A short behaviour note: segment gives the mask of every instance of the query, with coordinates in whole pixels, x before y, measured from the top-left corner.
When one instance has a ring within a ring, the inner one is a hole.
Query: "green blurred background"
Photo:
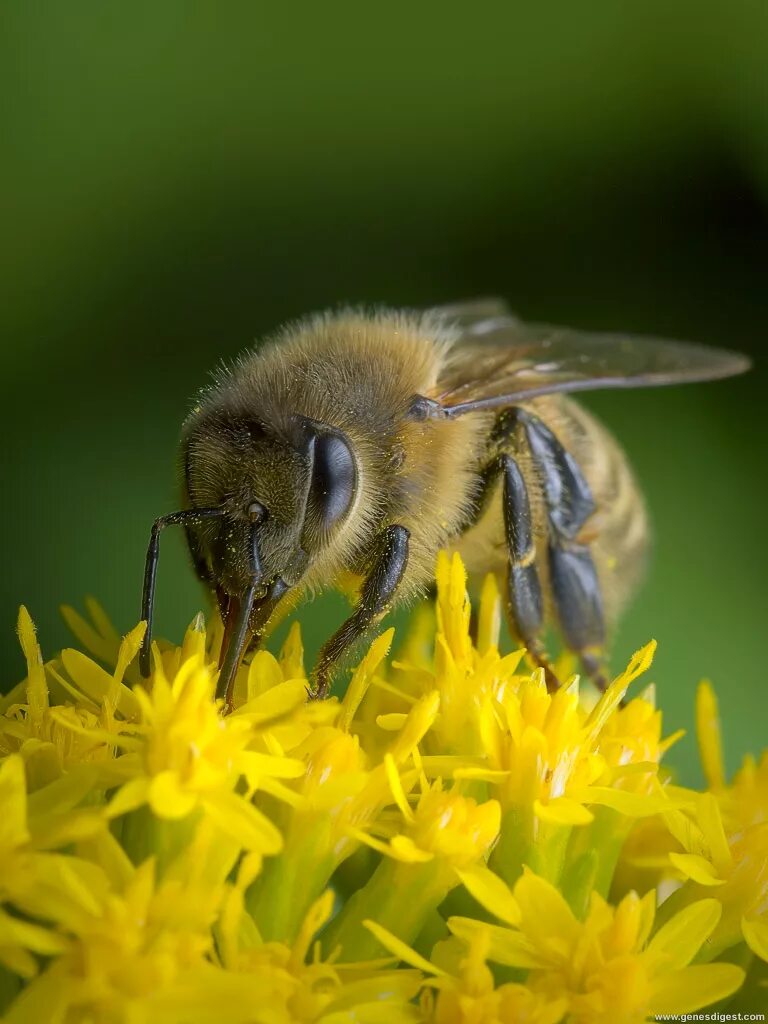
[[[48,655],[68,640],[56,607],[94,592],[124,631],[137,620],[144,549],[153,517],[176,506],[174,445],[191,396],[220,358],[232,356],[283,319],[342,301],[418,305],[498,292],[526,318],[681,336],[749,351],[759,362],[749,378],[686,389],[593,396],[587,400],[621,438],[644,481],[656,528],[656,555],[649,581],[621,628],[615,663],[653,635],[661,642],[653,676],[660,687],[668,730],[691,723],[694,686],[704,673],[713,677],[724,704],[729,765],[764,743],[767,721],[762,662],[766,601],[764,377],[759,364],[768,322],[768,4],[743,2],[472,4],[456,19],[435,4],[311,6],[181,2],[102,3],[4,4],[0,16],[1,148],[0,172],[3,491],[2,678],[8,686],[23,674],[13,630],[18,602],[29,605]],[[159,630],[176,637],[202,602],[178,537],[166,537],[159,589]],[[322,605],[308,632],[312,648],[342,610],[335,600]],[[671,756],[689,780],[698,774],[690,735]]]

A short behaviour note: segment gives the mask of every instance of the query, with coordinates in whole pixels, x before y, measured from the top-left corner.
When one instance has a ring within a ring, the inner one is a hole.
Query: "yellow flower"
[[[765,824],[768,820],[768,750],[764,751],[758,762],[751,754],[744,757],[742,765],[730,784],[726,782],[718,704],[716,696],[710,684],[705,681],[700,684],[697,691],[696,710],[697,735],[701,760],[708,787],[716,796],[722,812],[726,830],[735,831]]]
[[[68,936],[64,949],[45,971],[29,984],[4,1020],[8,1024],[37,1024],[41,1021],[61,1022],[117,1022],[180,1020],[177,1016],[168,1016],[167,999],[181,989],[200,994],[199,970],[204,969],[213,951],[212,930],[224,893],[223,881],[237,851],[207,829],[200,830],[179,862],[159,880],[154,858],[134,868],[113,840],[105,839],[98,848],[104,862],[99,885],[93,889],[91,907],[57,907],[55,914],[60,930]],[[196,1022],[199,1017],[185,1014],[183,1021]]]
[[[128,751],[116,760],[115,768],[126,779],[106,806],[109,817],[119,817],[147,803],[158,818],[181,819],[198,809],[246,848],[267,854],[279,852],[282,838],[273,823],[234,787],[244,775],[254,790],[264,776],[291,777],[304,773],[301,762],[247,750],[253,736],[247,717],[223,717],[213,700],[215,680],[211,670],[195,655],[183,663],[172,681],[167,680],[162,665],[156,664],[150,692],[138,685],[134,691],[139,707],[138,721],[118,741]]]
[[[389,649],[393,631],[389,630],[376,640],[355,671],[342,703],[327,702],[326,708],[335,709],[336,725],[320,723],[290,752],[306,764],[306,772],[283,791],[283,805],[274,812],[285,840],[282,856],[269,861],[247,896],[248,904],[264,936],[290,942],[310,904],[323,892],[335,870],[359,848],[370,822],[380,816],[384,807],[394,802],[386,763],[398,765],[407,761],[433,723],[438,709],[437,694],[430,694],[415,703],[399,720],[395,737],[388,736],[388,749],[382,762],[371,764],[355,729],[357,711],[380,664]]]
[[[392,629],[375,639],[352,674],[342,700],[308,701],[300,627],[294,622],[279,653],[261,649],[237,672],[234,713],[224,716],[214,697],[222,623],[196,616],[179,645],[156,643],[151,679],[141,681],[135,661],[143,624],[121,639],[100,607],[89,600],[87,617],[64,611],[83,650],[66,649],[45,664],[27,612],[18,618],[28,675],[0,705],[0,1012],[4,1024],[394,1024],[630,1024],[654,1013],[686,1012],[730,995],[742,982],[743,970],[722,960],[766,955],[767,763],[748,760],[730,785],[723,772],[716,707],[711,691],[700,692],[699,729],[711,793],[699,794],[670,784],[658,768],[667,746],[652,686],[623,706],[628,686],[650,666],[653,644],[641,650],[602,696],[590,699],[562,658],[563,689],[548,694],[540,671],[523,667],[524,652],[499,650],[500,598],[493,578],[484,583],[475,629],[471,627],[464,568],[457,557],[440,556],[436,608],[417,608],[405,642],[391,662]],[[637,819],[652,823],[658,845],[643,852],[649,889],[642,898],[619,887],[618,854]],[[655,883],[666,897],[656,912]]]
[[[98,732],[110,726],[108,702],[102,710],[95,705],[69,702],[55,706],[51,705],[46,673],[32,620],[23,605],[18,616],[18,635],[27,662],[28,676],[24,686],[26,701],[8,704],[0,721],[0,754],[19,753],[26,760],[29,789],[34,790],[58,778],[68,769],[113,758],[113,749]],[[119,649],[118,663],[114,676],[106,676],[105,697],[110,694],[114,697],[121,684],[125,666],[137,652],[144,630],[140,627],[127,637]],[[48,667],[55,679],[63,683],[54,663]]]
[[[20,755],[10,755],[0,765],[0,898],[5,908],[10,906],[37,919],[91,909],[101,876],[98,867],[83,859],[52,852],[50,848],[93,835],[101,827],[98,817],[91,815],[76,815],[63,818],[55,813],[60,800],[68,801],[71,796],[64,787],[56,785],[38,791],[30,802],[26,793],[24,763]],[[13,971],[27,977],[34,975],[38,967],[30,953],[50,954],[64,951],[66,945],[60,938],[37,924],[21,920],[2,910],[0,914],[0,961]]]
[[[703,794],[690,793],[690,806],[680,809],[668,809],[662,819],[674,843],[674,848],[666,847],[668,861],[685,884],[671,895],[662,912],[667,914],[704,896],[715,898],[722,905],[722,916],[709,944],[709,958],[744,939],[755,954],[768,962],[768,790],[764,783],[762,767],[748,757],[731,785],[726,783],[717,701],[711,686],[704,681],[698,688],[696,710],[698,740],[703,767],[711,791]]]
[[[680,848],[669,853],[669,860],[680,876],[687,881],[668,899],[669,909],[676,909],[703,896],[713,896],[722,905],[722,918],[711,940],[709,955],[713,957],[744,939],[755,954],[768,962],[768,823],[761,823],[727,834],[717,799],[711,794],[698,795],[692,811],[670,811],[664,815],[664,822]]]
[[[87,597],[84,602],[89,619],[84,618],[73,607],[66,605],[61,606],[61,614],[70,630],[83,648],[104,664],[113,665],[118,660],[121,638],[100,603],[91,597]]]
[[[269,1020],[299,1022],[332,1021],[337,1013],[338,1020],[353,1019],[367,1020],[370,1013],[382,1021],[402,1022],[414,1020],[408,1004],[421,983],[419,973],[393,969],[383,962],[344,964],[334,955],[323,960],[316,936],[332,916],[334,900],[332,890],[327,890],[309,908],[300,925],[295,939],[290,943],[263,940],[245,911],[244,893],[251,881],[252,872],[259,869],[246,859],[241,866],[236,884],[230,887],[222,912],[218,933],[223,966],[242,977],[244,995],[253,1012],[268,1010]],[[355,1016],[351,1018],[343,1016],[353,1008]]]
[[[119,783],[106,808],[109,818],[118,818],[146,804],[159,819],[177,820],[199,810],[250,849],[276,853],[282,841],[273,823],[244,796],[234,790],[243,776],[252,792],[272,779],[291,778],[304,772],[302,762],[251,748],[263,731],[304,702],[296,686],[279,688],[262,699],[257,695],[242,708],[239,716],[223,717],[214,702],[215,670],[205,662],[205,628],[199,616],[188,630],[183,646],[155,656],[155,669],[149,683],[128,688],[121,681],[126,668],[137,652],[142,632],[134,632],[119,648],[115,676],[109,676],[99,665],[77,652],[63,652],[60,663],[67,674],[57,677],[67,690],[94,708],[90,721],[81,721],[78,736],[92,744],[106,743],[124,752],[111,763],[107,778],[112,787]],[[176,669],[172,679],[167,679],[166,668]],[[92,721],[98,709],[102,726]]]
[[[715,928],[721,914],[717,900],[703,900],[689,906],[652,934],[655,912],[655,893],[649,893],[641,899],[631,892],[614,908],[595,893],[585,920],[577,919],[561,894],[552,884],[526,870],[509,896],[519,908],[520,920],[516,927],[489,926],[472,919],[452,918],[448,921],[451,932],[471,944],[479,931],[489,934],[489,958],[504,965],[528,970],[527,985],[535,992],[568,1001],[568,1020],[576,1024],[638,1024],[654,1014],[691,1012],[732,994],[743,982],[744,972],[733,964],[690,965]],[[485,909],[494,914],[494,906],[488,902]]]
[[[606,765],[606,781],[617,789],[645,796],[656,791],[655,781],[658,776],[658,764],[666,753],[684,734],[684,730],[679,730],[667,737],[662,738],[662,713],[656,706],[656,688],[650,685],[642,694],[619,708],[607,718],[600,732],[599,748]]]
[[[406,863],[419,863],[435,860],[450,867],[459,869],[474,863],[491,845],[497,836],[500,822],[500,807],[494,799],[481,804],[457,791],[444,791],[441,779],[430,785],[424,780],[415,808],[411,808],[392,755],[386,755],[385,766],[394,799],[405,821],[405,830],[391,829],[386,842],[364,833],[358,833],[360,839],[379,852]],[[381,818],[382,829],[388,825],[387,819]]]
[[[661,717],[647,700],[635,700],[625,709],[618,708],[630,684],[651,665],[654,643],[641,650],[588,713],[579,700],[578,679],[550,695],[540,670],[524,675],[517,674],[522,651],[502,658],[498,653],[499,595],[492,577],[485,582],[480,606],[477,647],[472,645],[465,572],[458,556],[441,555],[438,564],[438,620],[433,674],[421,667],[414,676],[440,693],[440,714],[425,743],[425,769],[431,774],[452,774],[454,778],[485,780],[509,816],[518,856],[505,855],[503,859],[523,861],[538,835],[549,826],[585,825],[594,819],[590,806],[603,805],[633,816],[652,814],[666,803],[655,783],[659,759],[674,739],[660,740]],[[462,751],[452,762],[445,753]]]
[[[510,982],[496,985],[491,971],[487,965],[490,937],[488,929],[479,928],[463,948],[456,949],[450,941],[438,944],[431,962],[375,921],[365,921],[365,925],[383,947],[400,960],[424,972],[427,976],[420,1004],[420,1020],[427,1024],[502,1024],[506,1022],[524,1024],[556,1024],[563,1019],[568,1007],[567,1001],[562,998],[550,999],[547,994],[534,992],[526,985]]]
[[[499,593],[492,577],[484,585],[479,612],[477,645],[472,642],[465,573],[458,556],[441,555],[438,564],[437,631],[433,663],[412,667],[398,662],[401,673],[418,693],[432,688],[440,695],[440,712],[423,745],[423,768],[430,777],[450,777],[476,786],[499,801],[503,812],[500,839],[491,856],[492,867],[512,884],[526,863],[555,882],[564,870],[574,904],[587,899],[593,883],[605,893],[620,849],[633,818],[652,815],[674,804],[658,777],[659,760],[677,736],[661,739],[661,717],[654,707],[652,689],[622,708],[620,704],[632,682],[649,668],[656,644],[644,647],[589,710],[580,698],[578,679],[549,694],[541,670],[520,674],[521,651],[504,657],[498,653]],[[566,865],[565,850],[571,841],[574,854]],[[595,849],[606,850],[599,864]],[[421,648],[412,639],[409,650]]]
[[[331,949],[338,943],[347,958],[356,960],[381,955],[375,936],[365,929],[365,922],[375,907],[376,919],[405,942],[415,939],[426,916],[440,905],[450,891],[463,880],[463,873],[482,863],[499,830],[501,809],[495,800],[480,803],[455,791],[444,791],[440,781],[430,786],[423,780],[421,794],[413,811],[406,797],[394,759],[388,755],[385,765],[394,797],[405,824],[403,831],[392,829],[387,841],[359,832],[358,837],[375,850],[385,855],[368,880],[346,904],[329,928],[325,937],[326,948]],[[387,828],[388,821],[382,817],[381,828]]]

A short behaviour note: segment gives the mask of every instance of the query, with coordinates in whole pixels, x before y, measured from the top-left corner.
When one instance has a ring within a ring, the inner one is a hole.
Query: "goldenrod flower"
[[[578,920],[559,891],[550,883],[526,870],[510,895],[519,909],[519,923],[514,927],[490,926],[475,920],[451,917],[448,924],[453,933],[471,943],[479,933],[487,935],[489,959],[528,972],[528,986],[535,992],[567,1001],[569,1021],[631,1024],[660,1013],[686,1013],[733,994],[743,980],[744,972],[733,964],[689,965],[715,929],[720,916],[720,905],[713,899],[693,903],[652,934],[655,912],[655,893],[640,898],[633,893],[626,896],[617,907],[612,907],[595,892],[586,919]],[[494,914],[494,906],[488,902],[486,909]]]
[[[10,1023],[33,1021],[117,1021],[162,1019],[169,994],[188,988],[200,992],[196,974],[213,951],[212,929],[223,894],[223,876],[234,859],[232,851],[224,861],[215,853],[216,870],[209,867],[213,835],[201,829],[181,858],[159,879],[154,858],[134,868],[116,844],[107,840],[99,848],[103,865],[91,892],[93,905],[49,908],[44,913],[54,919],[67,939],[63,952],[25,990],[5,1020]]]
[[[394,762],[390,759],[387,764],[393,794],[405,823],[403,830],[390,835],[387,842],[367,836],[360,838],[384,856],[366,883],[347,902],[331,926],[326,940],[329,948],[338,944],[347,958],[356,960],[381,955],[379,944],[364,925],[370,906],[377,906],[377,921],[396,932],[399,938],[407,942],[416,938],[427,916],[436,909],[462,878],[462,871],[482,861],[499,832],[500,808],[496,801],[477,802],[456,792],[444,792],[439,782],[431,786],[426,783],[413,811],[406,798]]]
[[[301,922],[295,939],[289,943],[265,941],[254,928],[245,910],[244,893],[259,865],[246,860],[241,867],[236,884],[231,886],[224,905],[218,932],[222,960],[225,967],[243,977],[243,994],[254,1016],[273,1000],[272,1019],[310,1022],[329,1019],[337,1012],[341,1022],[345,1010],[354,1012],[357,1018],[363,1020],[369,1016],[394,1023],[414,1020],[407,1004],[420,988],[420,974],[396,969],[384,962],[345,964],[335,954],[323,959],[316,936],[333,914],[334,894],[328,889],[311,905]]]
[[[534,991],[526,985],[509,982],[497,985],[487,962],[491,942],[489,929],[480,928],[470,937],[465,945],[457,947],[449,941],[438,944],[432,961],[428,960],[380,925],[368,920],[365,925],[383,946],[401,961],[425,973],[425,981],[420,1003],[420,1019],[426,1024],[493,1024],[497,1022],[520,1022],[524,1024],[558,1024],[568,1011],[568,1001],[562,997],[551,998],[547,993]]]
[[[744,940],[756,955],[768,962],[768,789],[765,785],[764,768],[748,757],[730,786],[726,783],[716,697],[710,685],[702,682],[697,693],[697,728],[702,761],[711,792],[693,795],[690,809],[671,810],[664,815],[664,823],[678,845],[669,852],[669,861],[686,882],[670,899],[669,906],[677,908],[705,895],[715,898],[722,905],[722,918],[710,942],[710,957]]]
[[[137,652],[143,633],[143,626],[132,632],[119,648],[115,674],[111,677],[94,664],[93,668],[105,678],[104,697],[108,698],[101,707],[84,699],[77,702],[51,705],[46,669],[36,637],[34,626],[26,608],[22,607],[19,614],[17,630],[27,664],[28,674],[23,694],[25,701],[7,702],[0,723],[0,751],[4,754],[19,752],[26,762],[29,789],[34,790],[54,780],[70,769],[81,769],[87,763],[111,759],[113,750],[100,733],[103,727],[108,728],[126,665]],[[54,678],[66,686],[54,663],[46,667]],[[71,652],[73,660],[84,656]],[[70,652],[63,652],[63,657],[68,659]]]
[[[67,649],[44,663],[31,620],[23,609],[17,626],[28,674],[0,704],[0,1014],[7,1024],[547,1024],[638,1024],[654,1013],[683,1013],[731,997],[745,974],[734,962],[768,954],[768,760],[747,760],[730,785],[724,777],[715,699],[709,688],[700,690],[697,722],[709,788],[703,795],[671,784],[658,765],[677,734],[665,739],[653,686],[628,699],[627,688],[650,667],[654,644],[643,647],[601,697],[589,696],[565,659],[559,670],[567,685],[550,695],[539,670],[526,669],[523,651],[499,649],[500,598],[493,578],[484,584],[474,630],[461,560],[440,556],[437,606],[416,608],[404,641],[391,660],[392,629],[375,639],[352,674],[343,698],[309,703],[300,628],[294,623],[280,652],[259,651],[236,674],[234,713],[225,716],[214,698],[222,624],[196,617],[179,645],[155,644],[151,679],[140,680],[135,662],[144,624],[121,638],[96,602],[87,601],[88,617],[63,611],[83,650]],[[644,871],[641,897],[625,885],[632,858]]]
[[[735,831],[765,824],[768,820],[768,749],[758,761],[751,755],[745,756],[741,766],[730,784],[726,782],[718,706],[714,690],[708,682],[702,682],[697,690],[696,713],[697,735],[700,755],[705,776],[709,789],[717,798],[727,831]]]
[[[184,818],[198,806],[224,827],[242,837],[244,827],[252,837],[248,847],[268,852],[277,852],[281,842],[273,826],[248,803],[233,791],[236,783],[249,768],[250,760],[246,749],[250,741],[250,728],[244,719],[222,718],[213,701],[214,681],[210,669],[191,658],[181,668],[171,683],[160,666],[156,669],[151,694],[138,685],[135,692],[139,706],[138,719],[118,742],[128,751],[117,759],[116,766],[127,780],[116,792],[107,806],[108,816],[117,817],[147,803],[157,817],[169,819]]]
[[[83,859],[51,851],[50,847],[62,846],[95,830],[92,818],[90,827],[83,828],[83,819],[71,817],[65,822],[52,812],[45,790],[41,791],[36,803],[49,814],[30,813],[23,761],[19,755],[10,755],[0,765],[0,896],[3,908],[0,912],[0,961],[10,970],[28,978],[37,972],[37,964],[31,953],[47,955],[63,952],[66,947],[60,937],[31,921],[20,920],[14,912],[19,911],[37,919],[61,911],[88,910],[93,904],[92,892],[99,878],[99,868]]]
[[[588,711],[580,700],[578,678],[551,695],[540,670],[520,675],[521,651],[502,657],[498,650],[501,601],[493,578],[485,582],[480,605],[477,645],[472,642],[465,570],[459,558],[440,555],[437,570],[438,593],[435,650],[432,666],[398,664],[417,692],[430,688],[440,695],[440,712],[424,743],[424,767],[429,775],[451,775],[454,779],[482,783],[503,808],[501,835],[492,857],[493,866],[512,883],[527,863],[556,880],[563,867],[562,855],[574,828],[583,830],[581,842],[587,852],[606,843],[608,830],[613,852],[606,857],[614,862],[629,825],[616,829],[616,822],[657,813],[671,803],[658,781],[658,762],[675,738],[661,740],[661,718],[648,695],[619,708],[630,684],[650,667],[655,644],[638,651],[628,667]],[[594,878],[579,868],[585,894]],[[424,649],[411,638],[408,649]]]

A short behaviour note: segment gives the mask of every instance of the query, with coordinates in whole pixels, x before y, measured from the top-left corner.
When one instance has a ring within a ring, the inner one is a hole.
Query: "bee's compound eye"
[[[338,434],[321,434],[314,439],[312,473],[309,495],[308,510],[312,521],[323,530],[329,530],[350,510],[355,493],[357,472],[354,457],[345,439]]]
[[[253,524],[257,523],[262,521],[266,516],[266,510],[264,506],[257,501],[253,501],[247,506],[246,513]]]

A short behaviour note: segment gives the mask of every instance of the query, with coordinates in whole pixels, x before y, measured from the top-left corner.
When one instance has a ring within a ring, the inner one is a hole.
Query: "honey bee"
[[[747,370],[746,357],[714,348],[621,334],[592,334],[564,328],[521,323],[499,299],[483,299],[421,312],[348,310],[311,317],[290,326],[216,375],[184,424],[181,443],[184,509],[158,518],[152,528],[145,570],[142,615],[147,624],[140,669],[148,676],[160,532],[168,525],[183,525],[196,573],[216,597],[225,627],[217,694],[230,709],[235,674],[247,648],[257,646],[280,602],[353,580],[358,600],[351,614],[323,645],[311,678],[311,695],[323,697],[342,658],[396,603],[423,594],[432,578],[436,553],[444,548],[459,550],[472,577],[494,572],[501,580],[511,631],[545,673],[549,687],[557,686],[544,643],[545,630],[553,626],[598,686],[605,686],[605,649],[612,626],[640,579],[649,541],[645,506],[625,455],[606,429],[567,394],[590,389],[642,387],[724,378]]]

